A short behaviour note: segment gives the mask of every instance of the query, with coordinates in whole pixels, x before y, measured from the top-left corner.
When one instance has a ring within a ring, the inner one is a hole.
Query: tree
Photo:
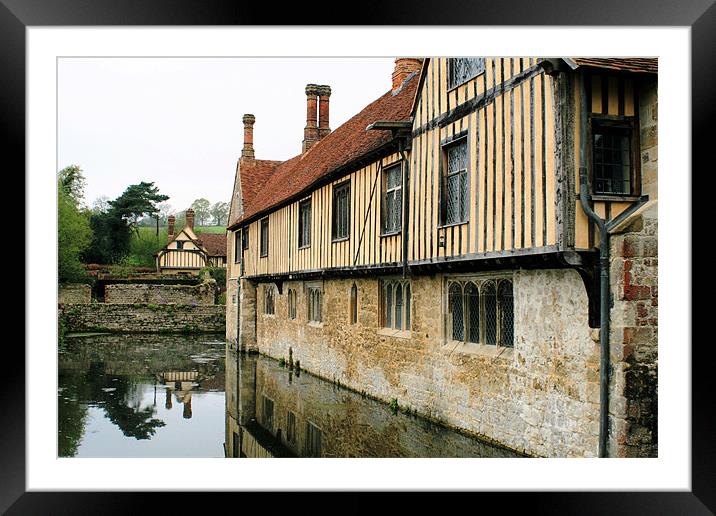
[[[105,195],[99,197],[93,202],[91,211],[96,213],[101,212],[106,212],[110,208],[109,203],[109,197]]]
[[[138,234],[137,226],[139,221],[146,216],[156,216],[159,211],[157,204],[170,198],[158,192],[158,188],[152,183],[142,182],[130,186],[116,199],[108,202],[109,208],[106,212],[95,213],[90,217],[90,222],[94,235],[93,241],[85,256],[87,260],[106,264],[119,262],[129,254],[131,237],[133,232]]]
[[[211,207],[210,212],[214,219],[217,226],[221,226],[223,221],[227,220],[229,209],[229,205],[225,202],[217,202]]]
[[[167,224],[168,216],[172,214],[173,210],[172,206],[167,203],[162,203],[157,206],[159,210],[159,214],[160,224],[165,225]]]
[[[199,226],[205,226],[205,220],[211,215],[210,210],[210,201],[204,198],[199,198],[194,201],[191,206],[195,213],[196,218],[199,220]]]
[[[79,209],[83,201],[84,193],[85,179],[81,168],[77,165],[71,165],[64,168],[58,173],[58,186],[73,202]]]
[[[92,233],[87,215],[79,210],[79,204],[82,198],[81,196],[83,179],[79,167],[68,171],[69,167],[58,174],[58,278],[60,282],[79,281],[86,279],[86,273],[80,258],[84,250],[89,246],[92,239]]]

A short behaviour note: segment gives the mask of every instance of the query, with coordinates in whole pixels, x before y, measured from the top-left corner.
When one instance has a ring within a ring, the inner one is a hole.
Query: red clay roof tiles
[[[576,64],[580,66],[604,68],[639,73],[658,73],[658,58],[571,58]]]
[[[392,141],[392,134],[388,131],[366,131],[367,125],[378,120],[408,120],[411,114],[412,102],[418,82],[418,77],[414,74],[396,94],[389,92],[367,106],[360,112],[311,147],[307,152],[283,162],[256,161],[257,165],[250,168],[241,163],[242,191],[244,198],[244,216],[232,222],[232,225],[241,220],[251,218],[259,213],[273,208],[304,191],[327,175]]]

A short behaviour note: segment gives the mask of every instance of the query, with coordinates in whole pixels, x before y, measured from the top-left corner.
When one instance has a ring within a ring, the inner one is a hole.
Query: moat
[[[58,396],[58,456],[67,457],[516,457],[512,452],[444,427],[314,376],[304,371],[290,369],[287,364],[262,356],[227,352],[223,335],[181,336],[169,335],[107,334],[69,337],[59,355]]]

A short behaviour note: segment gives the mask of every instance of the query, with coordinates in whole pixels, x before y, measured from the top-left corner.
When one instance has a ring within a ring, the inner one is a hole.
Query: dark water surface
[[[301,371],[297,372],[267,357],[226,352],[224,336],[110,335],[67,338],[67,348],[59,354],[59,456],[67,457],[515,457],[512,452],[446,428],[418,417],[391,410],[389,406]]]

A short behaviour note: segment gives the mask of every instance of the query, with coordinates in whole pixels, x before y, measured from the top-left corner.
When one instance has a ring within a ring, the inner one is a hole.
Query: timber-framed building
[[[330,86],[307,84],[307,116],[301,154],[284,162],[256,159],[253,147],[255,116],[244,115],[244,146],[237,167],[227,235],[227,340],[238,349],[299,360],[303,369],[386,401],[395,400],[424,416],[493,439],[520,452],[540,456],[657,456],[656,405],[658,296],[657,279],[657,59],[503,58],[398,58],[389,91],[335,130],[329,128]]]

